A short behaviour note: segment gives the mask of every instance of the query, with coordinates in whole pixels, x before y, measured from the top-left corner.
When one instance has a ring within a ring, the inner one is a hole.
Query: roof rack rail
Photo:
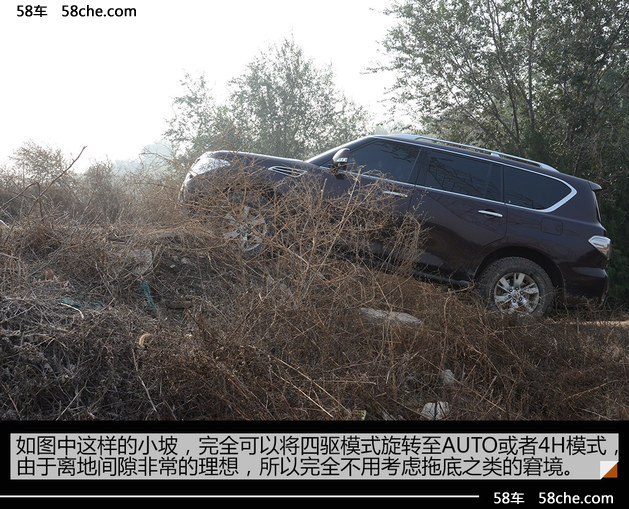
[[[495,156],[535,165],[541,168],[553,171],[558,171],[558,170],[544,163],[509,154],[504,153],[471,145],[468,145],[426,136],[416,135],[412,137],[419,140],[425,140],[433,142],[476,151],[486,153]]]

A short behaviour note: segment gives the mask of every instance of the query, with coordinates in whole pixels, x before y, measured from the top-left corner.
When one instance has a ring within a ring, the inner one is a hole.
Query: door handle
[[[502,214],[494,211],[488,210],[479,210],[478,212],[481,214],[497,218],[502,218],[503,216]]]
[[[401,197],[407,198],[408,196],[408,195],[403,193],[391,191],[385,191],[382,193],[386,194]]]

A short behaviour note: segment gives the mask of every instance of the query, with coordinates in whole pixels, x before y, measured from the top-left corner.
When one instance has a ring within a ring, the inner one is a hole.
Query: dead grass
[[[118,190],[122,211],[113,219],[92,214],[75,203],[27,214],[16,207],[0,231],[0,419],[41,420],[397,420],[422,420],[421,411],[426,402],[447,401],[450,420],[615,420],[628,418],[627,329],[607,322],[610,313],[580,315],[564,312],[537,324],[513,323],[486,312],[470,290],[456,292],[411,278],[404,267],[386,272],[355,260],[356,247],[363,238],[378,238],[388,225],[364,215],[363,205],[386,207],[369,188],[362,191],[360,199],[323,204],[317,186],[308,181],[281,200],[265,192],[265,212],[273,231],[257,254],[243,255],[221,228],[225,214],[237,215],[243,202],[257,201],[261,191],[245,178],[229,182],[219,180],[196,214],[186,214],[176,202],[176,186],[143,182],[136,187]],[[421,227],[411,221],[403,224],[389,240],[397,253],[421,246]],[[421,323],[371,318],[364,308],[408,313]],[[442,379],[446,370],[454,375],[451,383]],[[346,251],[338,252],[339,241],[343,239]],[[232,199],[236,189],[242,201]]]

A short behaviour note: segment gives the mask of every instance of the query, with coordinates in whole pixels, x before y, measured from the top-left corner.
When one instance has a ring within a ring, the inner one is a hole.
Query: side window
[[[558,180],[537,173],[506,167],[504,174],[504,183],[505,203],[538,210],[546,209],[551,207],[567,196],[572,191],[567,185]]]
[[[501,201],[502,173],[500,166],[479,159],[466,157],[444,152],[432,152],[429,158],[425,186],[436,189],[497,201]]]
[[[365,174],[372,174],[376,176],[381,176],[398,182],[411,183],[413,169],[420,151],[419,147],[408,144],[391,142],[383,140],[378,140],[362,146],[350,152],[348,167],[350,171],[360,171]]]

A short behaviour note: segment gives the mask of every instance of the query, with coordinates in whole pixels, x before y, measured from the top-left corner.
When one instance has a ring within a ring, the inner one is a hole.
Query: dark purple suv
[[[542,316],[548,312],[555,302],[604,301],[608,286],[606,268],[610,254],[611,244],[602,225],[595,194],[601,187],[592,182],[564,174],[544,164],[489,150],[415,135],[384,135],[366,137],[333,149],[306,161],[229,151],[206,153],[193,166],[182,185],[181,200],[187,200],[218,169],[227,170],[236,163],[261,170],[272,181],[297,179],[308,173],[320,175],[327,179],[326,187],[331,193],[348,192],[358,177],[365,184],[385,180],[388,186],[386,192],[395,197],[396,211],[401,216],[412,214],[421,220],[427,236],[414,264],[419,275],[458,286],[475,284],[490,306],[503,312]]]

